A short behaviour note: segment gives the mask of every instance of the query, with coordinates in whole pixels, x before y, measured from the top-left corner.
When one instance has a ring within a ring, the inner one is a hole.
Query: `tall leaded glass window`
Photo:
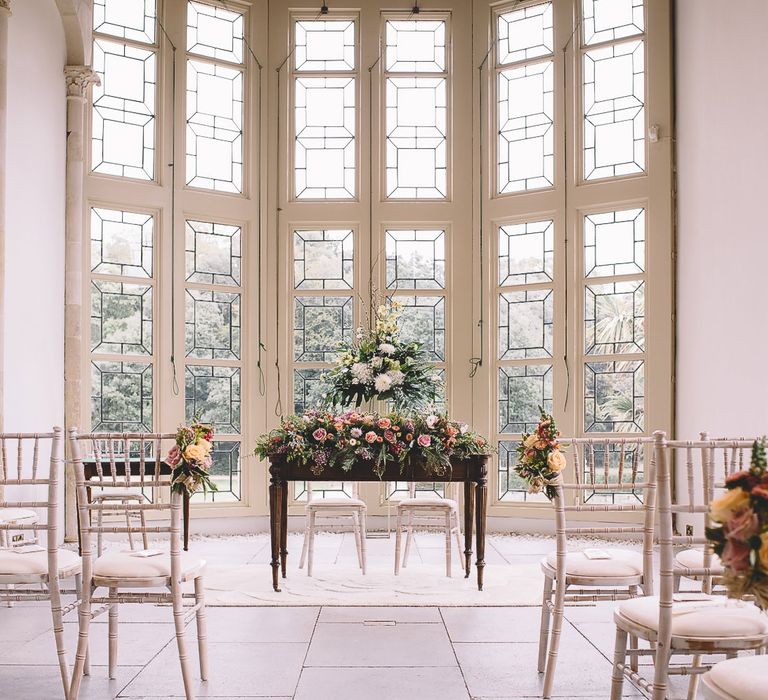
[[[385,166],[385,196],[392,199],[445,199],[448,195],[448,167],[449,155],[447,135],[448,113],[448,74],[447,22],[442,19],[392,19],[386,21],[384,42]]]
[[[101,81],[93,90],[91,168],[94,173],[152,181],[155,177],[157,45],[155,0],[128,3],[123,0],[94,0],[93,66]]]
[[[293,24],[294,52],[293,56],[294,188],[293,196],[298,199],[352,199],[356,197],[356,159],[358,54],[356,44],[356,23],[353,18],[338,19],[296,19]]]

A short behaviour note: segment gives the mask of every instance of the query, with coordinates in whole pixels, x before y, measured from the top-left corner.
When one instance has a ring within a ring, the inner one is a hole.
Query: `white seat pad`
[[[759,656],[748,656],[727,660],[716,664],[707,675],[707,680],[717,689],[732,697],[742,700],[765,700],[768,696],[768,656],[763,655]]]
[[[93,494],[92,499],[93,501],[100,500],[116,500],[129,499],[135,501],[145,501],[144,496],[142,493],[125,489],[114,489],[110,488],[109,490],[100,491]]]
[[[687,638],[737,638],[758,636],[768,634],[768,619],[754,604],[724,599],[721,595],[694,601],[674,601],[672,611],[672,635]],[[626,600],[619,604],[617,610],[624,617],[652,630],[657,630],[659,618],[659,596],[650,596]]]
[[[583,552],[568,552],[566,556],[566,574],[571,576],[613,578],[623,578],[643,575],[643,562],[642,555],[638,552],[630,550],[608,548],[604,550],[611,555],[610,559],[588,559]],[[557,553],[553,551],[548,554],[545,559],[546,564],[553,569],[557,569]]]
[[[48,556],[46,551],[20,553],[12,550],[0,550],[0,575],[43,575],[48,573]],[[58,565],[59,573],[80,569],[80,558],[77,553],[69,550],[58,549]]]
[[[337,497],[331,497],[329,498],[320,498],[310,501],[306,506],[313,507],[333,507],[366,508],[365,502],[360,499],[355,498]]]
[[[417,497],[413,498],[407,498],[398,502],[398,508],[405,508],[414,507],[421,508],[426,507],[458,509],[458,502],[452,499],[429,497]]]
[[[93,566],[93,577],[117,578],[122,579],[169,577],[171,568],[170,553],[166,551],[159,555],[148,557],[142,557],[132,556],[131,551],[106,552],[105,554],[94,561]],[[205,560],[187,552],[181,552],[181,565],[182,577],[191,572],[202,570],[205,566]]]
[[[700,568],[704,568],[704,550],[692,548],[678,552],[675,557],[675,561],[679,566],[691,569]],[[719,557],[713,553],[710,559],[710,566],[714,568],[720,568],[722,565]]]
[[[0,521],[5,523],[22,521],[25,520],[37,520],[38,516],[35,510],[19,508],[0,508]]]

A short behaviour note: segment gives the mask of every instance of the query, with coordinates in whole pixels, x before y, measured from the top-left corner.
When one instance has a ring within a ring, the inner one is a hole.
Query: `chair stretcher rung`
[[[166,503],[103,503],[97,504],[93,503],[85,506],[87,510],[110,512],[139,511],[166,510],[170,510],[170,504]]]
[[[723,568],[719,566],[715,566],[707,568],[703,567],[695,568],[673,567],[673,574],[688,577],[694,577],[698,576],[702,577],[715,576],[721,576],[724,572]]]
[[[50,485],[50,479],[46,479],[24,478],[20,479],[0,479],[0,485],[7,486],[26,486],[31,485],[42,486],[46,486]]]
[[[140,534],[144,532],[149,533],[170,533],[172,530],[170,526],[146,526],[136,525],[135,527],[121,526],[108,526],[104,525],[100,526],[96,525],[82,529],[91,533],[105,533]]]
[[[35,523],[15,523],[11,522],[9,523],[0,523],[0,530],[25,531],[54,530],[56,526],[47,524]]]
[[[637,482],[633,483],[630,482],[626,483],[598,483],[594,484],[586,483],[564,483],[559,486],[566,490],[597,491],[606,491],[629,492],[636,491],[649,488],[655,485],[650,482]]]
[[[644,528],[640,526],[627,526],[625,527],[566,527],[565,530],[566,534],[619,534],[642,533],[644,532]]]
[[[703,545],[709,542],[706,537],[696,536],[686,536],[676,535],[671,538],[673,544],[698,545]]]
[[[13,508],[36,509],[47,509],[50,503],[37,501],[0,501],[0,508]]]
[[[603,504],[599,505],[567,505],[562,508],[568,512],[636,512],[645,510],[645,506],[641,504]]]

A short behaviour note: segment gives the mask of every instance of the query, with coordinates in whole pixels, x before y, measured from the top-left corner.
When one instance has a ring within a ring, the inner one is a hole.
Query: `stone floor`
[[[539,607],[375,607],[288,607],[208,608],[211,679],[197,688],[199,698],[283,698],[335,700],[513,698],[539,698],[543,679],[536,671]],[[170,610],[146,605],[125,605],[120,607],[119,666],[116,680],[107,679],[107,616],[98,617],[91,636],[92,675],[84,680],[81,698],[91,700],[184,697]],[[17,604],[12,608],[0,608],[0,699],[5,700],[46,700],[62,697],[48,607],[43,604]],[[608,698],[613,641],[612,604],[568,608],[559,661],[554,698]],[[263,535],[243,538],[195,540],[191,547],[212,562],[263,567],[257,574],[267,576],[267,540]],[[510,563],[537,559],[553,547],[550,539],[493,536],[489,540],[489,559]],[[417,539],[417,556],[409,566],[438,560],[443,543],[440,535],[421,534]],[[339,533],[338,545],[317,554],[315,567],[355,552]],[[369,539],[369,556],[391,556],[392,541]],[[74,613],[65,624],[69,655],[73,658],[77,627]],[[644,697],[636,688],[626,683],[624,697]],[[684,686],[676,682],[674,697],[685,697]],[[194,623],[186,635],[191,645],[195,643]]]

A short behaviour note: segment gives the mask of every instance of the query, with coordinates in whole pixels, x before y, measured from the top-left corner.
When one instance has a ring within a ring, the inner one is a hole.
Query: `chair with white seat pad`
[[[315,537],[316,531],[322,524],[317,522],[322,517],[331,520],[332,524],[327,523],[322,527],[331,527],[338,532],[350,527],[354,535],[359,567],[365,575],[367,566],[366,539],[366,524],[367,506],[365,502],[359,498],[357,482],[352,482],[351,487],[352,493],[350,497],[344,496],[318,497],[314,492],[312,482],[308,481],[306,485],[307,501],[305,507],[305,514],[306,522],[303,546],[299,564],[299,569],[304,568],[306,562],[308,576],[312,576],[313,569]],[[341,518],[350,518],[350,525],[340,525],[337,521]]]
[[[701,578],[704,590],[710,588],[712,578],[722,574],[722,570],[712,565],[696,569],[684,568],[675,562],[674,544],[691,544],[691,536],[673,535],[673,513],[707,512],[708,503],[691,503],[686,500],[694,492],[683,489],[678,490],[678,499],[674,498],[671,480],[671,466],[675,456],[690,468],[697,480],[712,481],[710,451],[718,446],[716,441],[683,442],[667,440],[664,432],[660,431],[654,435],[658,488],[658,535],[660,559],[660,591],[658,596],[624,601],[615,609],[616,639],[612,679],[611,700],[621,698],[625,676],[652,695],[653,700],[665,700],[667,693],[669,675],[690,675],[688,698],[696,698],[698,677],[706,670],[701,664],[702,655],[722,654],[730,658],[743,650],[759,651],[768,642],[768,618],[751,602],[733,600],[704,593],[674,593],[674,577],[682,575]],[[637,651],[627,650],[627,635],[633,635],[649,642],[651,649],[641,651],[653,657],[654,678],[652,682],[640,675],[626,663],[626,655],[637,656]],[[692,656],[693,661],[670,666],[672,656]],[[731,441],[744,448],[751,447],[751,441]]]
[[[726,660],[714,665],[702,678],[703,695],[706,700],[765,700],[768,696],[768,656],[763,655],[740,657]]]
[[[34,532],[36,543],[0,548],[0,583],[15,588],[0,591],[0,601],[50,601],[59,670],[65,698],[68,697],[70,677],[65,650],[63,616],[76,608],[76,602],[64,607],[62,600],[61,580],[74,577],[76,591],[80,590],[81,561],[76,552],[58,548],[58,524],[61,493],[59,487],[64,465],[64,441],[62,428],[57,427],[49,434],[0,434],[0,504],[9,519],[0,523],[0,532],[7,533],[11,531]],[[16,464],[14,469],[8,458],[9,446],[16,454]],[[18,517],[29,512],[35,517]],[[38,532],[44,534],[44,539],[36,537]],[[43,465],[47,461],[49,465],[47,470]]]
[[[11,526],[16,523],[31,524],[37,523],[39,519],[37,514],[34,510],[23,508],[0,508],[0,523]],[[0,548],[11,546],[15,544],[11,539],[12,527],[8,529],[0,531]],[[30,542],[37,543],[36,533],[33,529],[33,538],[24,541],[25,544]],[[0,501],[4,500],[3,498],[2,489],[0,489]]]
[[[458,485],[454,482],[447,482],[446,487],[449,491],[446,495],[451,497],[442,498],[435,496],[417,496],[417,483],[409,482],[409,497],[397,502],[395,561],[394,573],[398,576],[401,565],[401,546],[403,529],[406,529],[406,541],[402,559],[402,568],[407,566],[414,530],[419,529],[441,529],[445,536],[446,577],[452,577],[452,540],[454,536],[458,549],[460,566],[463,572],[465,567],[463,545],[461,541],[461,526],[457,494]]]
[[[77,700],[86,664],[90,623],[94,617],[108,610],[109,658],[109,677],[114,679],[117,663],[118,605],[132,603],[171,604],[185,694],[188,699],[194,699],[194,690],[188,659],[184,632],[187,620],[196,617],[200,671],[203,681],[208,678],[207,641],[203,580],[206,564],[201,558],[181,551],[181,517],[182,495],[170,490],[170,477],[162,472],[162,460],[174,443],[176,434],[111,433],[79,434],[75,427],[69,430],[70,452],[75,471],[82,552],[84,587],[79,609],[79,639],[70,691],[70,700]],[[93,558],[93,536],[109,533],[139,534],[146,544],[148,534],[167,535],[170,540],[168,548],[120,551],[112,550]],[[149,495],[149,500],[130,504],[130,509],[145,515],[137,521],[130,517],[121,525],[105,524],[104,516],[124,512],[124,504],[107,499],[93,502],[88,497],[88,489],[112,487],[118,482],[129,491],[138,490]],[[83,461],[83,453],[93,456],[97,464],[97,476],[86,482]],[[195,592],[182,592],[182,583],[193,582]],[[119,470],[118,461],[125,465],[137,465],[138,473],[133,473],[133,466]],[[169,589],[165,592],[125,590],[159,588]],[[107,596],[94,595],[100,587],[108,590]],[[184,607],[184,599],[194,598],[193,606]]]
[[[543,697],[548,698],[552,693],[565,605],[571,603],[620,600],[653,593],[653,563],[652,558],[655,503],[655,474],[651,437],[561,438],[561,448],[569,464],[554,485],[555,493],[552,503],[555,512],[556,550],[548,554],[541,562],[544,579],[537,671],[544,674]],[[641,551],[617,547],[586,548],[582,551],[573,550],[567,538],[578,536],[641,537]],[[614,522],[594,522],[613,518]]]

